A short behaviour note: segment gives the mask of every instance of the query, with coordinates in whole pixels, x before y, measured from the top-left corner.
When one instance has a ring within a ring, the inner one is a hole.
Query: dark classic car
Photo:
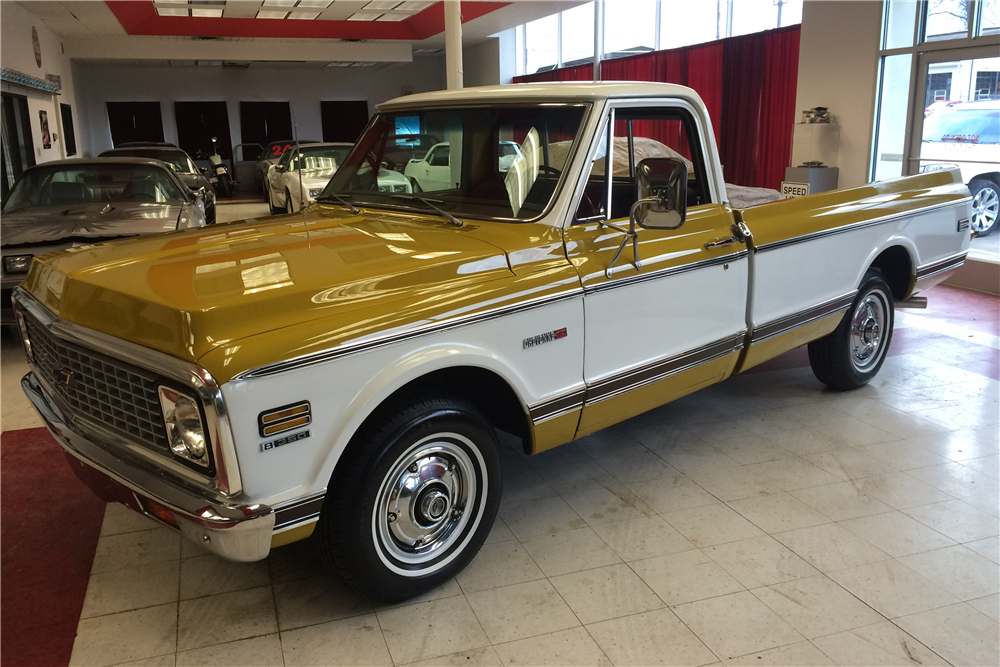
[[[139,144],[134,145],[130,144],[123,144],[113,149],[101,153],[99,157],[129,157],[160,160],[170,166],[183,183],[197,196],[201,197],[205,207],[205,215],[207,224],[214,224],[216,217],[216,194],[214,188],[207,177],[200,171],[191,158],[186,152],[169,144]]]
[[[2,253],[2,280],[0,284],[0,319],[4,325],[15,323],[11,306],[11,292],[26,276],[33,257],[71,247],[77,247],[81,252],[93,244],[112,239],[205,226],[204,204],[163,161],[135,158],[98,158],[53,161],[28,168],[19,177],[3,202],[0,220],[0,241]]]

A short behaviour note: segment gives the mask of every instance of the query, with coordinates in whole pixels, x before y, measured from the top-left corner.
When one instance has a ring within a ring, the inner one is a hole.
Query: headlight
[[[176,456],[207,468],[210,463],[204,426],[201,417],[201,412],[197,400],[183,393],[161,385],[158,389],[161,408],[165,423],[170,448]]]
[[[323,189],[321,188],[316,188],[312,189],[308,190],[309,197],[313,197],[314,198],[318,196],[322,193]]]
[[[957,168],[957,165],[950,163],[930,163],[921,166],[919,169],[919,173],[925,173],[943,170],[948,170]]]
[[[26,273],[28,272],[33,255],[14,255],[4,257],[4,271],[9,274]]]

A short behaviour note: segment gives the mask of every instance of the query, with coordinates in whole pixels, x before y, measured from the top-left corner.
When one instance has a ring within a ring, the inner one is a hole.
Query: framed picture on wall
[[[39,112],[43,148],[47,149],[51,149],[51,134],[49,128],[47,117],[47,111],[41,109]]]

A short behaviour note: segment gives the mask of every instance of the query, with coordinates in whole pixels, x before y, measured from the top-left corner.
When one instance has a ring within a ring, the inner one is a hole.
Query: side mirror
[[[630,212],[633,221],[644,228],[673,230],[681,227],[686,219],[687,189],[688,180],[686,164],[681,160],[673,158],[648,158],[641,161],[636,167],[637,199]]]

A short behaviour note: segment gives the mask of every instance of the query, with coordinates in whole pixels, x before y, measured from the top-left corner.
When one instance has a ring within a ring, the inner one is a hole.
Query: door
[[[15,181],[26,168],[35,165],[35,157],[27,101],[26,97],[3,92],[2,97],[2,151],[3,158],[2,173],[2,195],[4,199]]]
[[[285,102],[240,102],[240,122],[241,142],[245,144],[258,144],[263,147],[276,141],[288,141],[294,139],[293,127],[289,103]],[[249,161],[255,161],[261,158],[260,151],[252,146],[247,146],[243,159]]]
[[[321,117],[323,138],[323,142],[344,142],[355,143],[369,121],[368,103],[364,100],[359,101],[321,101]]]
[[[64,144],[67,156],[77,155],[77,151],[72,109],[71,105],[67,104],[60,104],[60,108],[62,123],[62,130],[64,138]]]
[[[614,134],[595,160],[573,224],[565,233],[567,255],[578,269],[585,292],[586,333],[584,371],[587,390],[578,437],[645,411],[722,379],[731,371],[743,342],[748,281],[746,246],[731,240],[734,220],[730,209],[719,201],[714,174],[702,158],[705,125],[692,106],[680,102],[656,106],[617,106],[607,122]],[[643,158],[680,157],[689,164],[687,221],[677,230],[638,229],[636,248],[628,242],[612,267],[612,259],[622,245],[623,233],[607,225],[628,229],[630,208],[636,200],[635,167]],[[610,188],[605,173],[605,163],[613,164]]]
[[[955,165],[959,167],[963,180],[968,186],[973,196],[972,228],[980,234],[994,230],[1000,217],[1000,98],[1000,60],[994,47],[975,48],[921,53],[918,59],[918,75],[913,117],[908,173],[913,174],[923,170]]]
[[[117,146],[122,143],[143,141],[164,142],[163,126],[160,106],[160,102],[107,102],[110,129],[113,145]]]

